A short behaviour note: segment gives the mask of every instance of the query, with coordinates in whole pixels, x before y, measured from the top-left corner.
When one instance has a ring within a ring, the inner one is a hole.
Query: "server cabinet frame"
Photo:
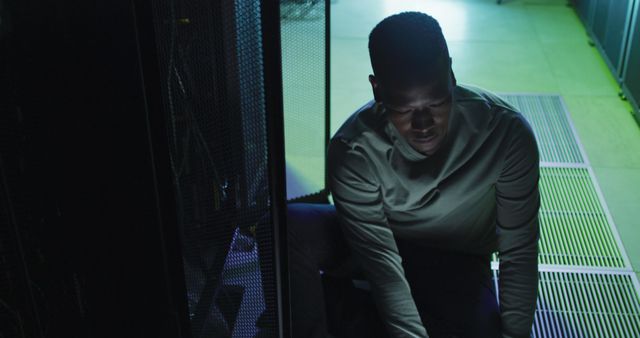
[[[288,250],[286,238],[286,211],[284,138],[280,41],[280,10],[278,1],[255,0],[259,2],[261,25],[262,51],[264,90],[264,100],[266,116],[268,155],[268,166],[270,205],[270,221],[273,228],[272,234],[273,250],[270,254],[273,258],[276,288],[277,314],[277,324],[278,338],[290,337],[290,326],[288,260]],[[170,228],[177,227],[177,215],[174,209],[176,196],[172,194],[172,174],[170,170],[170,149],[166,132],[167,118],[164,114],[149,114],[148,112],[163,112],[161,88],[157,84],[161,82],[157,51],[156,36],[153,19],[153,9],[152,0],[132,0],[132,9],[136,18],[137,38],[140,47],[139,54],[140,63],[143,64],[145,100],[150,131],[149,139],[161,141],[152,142],[155,160],[155,169],[159,177],[160,192],[158,200],[160,207],[166,214],[165,222],[174,224],[165,227]],[[192,332],[191,321],[188,316],[186,298],[185,274],[178,276],[170,276],[176,287],[169,290],[182,311],[176,314],[186,337],[196,337],[200,332]],[[181,267],[181,257],[168,257]],[[174,253],[180,251],[177,241]],[[244,0],[229,0],[229,4]]]
[[[636,0],[629,0],[627,6],[626,15],[624,20],[621,43],[617,60],[612,60],[606,50],[605,45],[606,41],[601,41],[596,34],[594,30],[594,25],[595,21],[597,4],[603,1],[609,6],[605,25],[611,20],[610,11],[612,5],[611,2],[603,0],[598,0],[590,2],[589,12],[590,11],[588,24],[586,25],[588,33],[604,60],[609,69],[619,85],[622,83],[624,68],[626,64],[626,52],[629,39],[629,35],[633,10]],[[605,31],[605,35],[605,40],[608,32]]]
[[[634,116],[640,125],[640,97],[635,97],[628,87],[625,80],[633,74],[629,74],[628,67],[630,60],[632,48],[640,49],[640,45],[634,47],[632,44],[636,35],[640,35],[640,1],[635,0],[633,9],[631,9],[632,15],[629,32],[627,48],[626,47],[624,67],[622,77],[621,85],[623,93],[631,105],[634,110]],[[640,74],[635,74],[635,76],[640,76]]]

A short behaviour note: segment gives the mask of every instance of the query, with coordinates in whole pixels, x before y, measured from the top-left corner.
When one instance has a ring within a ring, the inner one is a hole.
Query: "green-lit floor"
[[[630,273],[640,277],[640,130],[630,113],[631,107],[617,97],[619,88],[597,50],[589,45],[585,30],[573,9],[565,1],[513,0],[497,6],[494,0],[423,0],[419,1],[379,0],[336,0],[331,5],[331,131],[332,135],[353,111],[372,98],[367,76],[371,73],[367,47],[367,36],[375,24],[388,15],[406,10],[417,10],[429,13],[440,21],[452,55],[454,71],[459,82],[473,84],[503,94],[557,94],[566,106],[573,128],[571,133],[559,135],[580,143],[585,159],[575,147],[567,150],[565,159],[549,158],[550,165],[541,168],[541,193],[546,196],[541,209],[541,224],[546,240],[542,243],[540,262],[546,267],[541,276],[541,301],[538,305],[537,325],[548,328],[540,336],[640,336],[638,317],[637,296]],[[589,299],[589,303],[563,303],[563,299]],[[593,268],[605,274],[582,274],[585,268]],[[613,283],[628,286],[617,289],[608,288]],[[584,295],[572,298],[571,292]],[[572,273],[572,267],[584,268]]]

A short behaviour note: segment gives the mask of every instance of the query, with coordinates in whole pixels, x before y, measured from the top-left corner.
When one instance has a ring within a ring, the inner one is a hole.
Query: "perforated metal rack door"
[[[328,63],[329,0],[281,0],[280,7],[282,54],[283,88],[287,174],[287,198],[292,199],[317,193],[325,188],[325,156],[328,137],[328,93],[327,86],[329,82]]]
[[[265,336],[278,336],[279,330],[276,242],[277,227],[273,223],[274,193],[271,189],[282,189],[273,182],[269,161],[277,151],[269,140],[274,124],[269,121],[278,115],[277,108],[269,109],[270,95],[281,95],[279,83],[270,83],[268,75],[279,73],[279,63],[268,63],[265,58],[263,22],[265,15],[260,1],[192,1],[171,0],[154,2],[154,17],[160,70],[164,111],[167,117],[166,129],[169,136],[171,167],[173,173],[190,320],[193,337],[253,337],[259,333]],[[272,92],[268,86],[276,87]]]

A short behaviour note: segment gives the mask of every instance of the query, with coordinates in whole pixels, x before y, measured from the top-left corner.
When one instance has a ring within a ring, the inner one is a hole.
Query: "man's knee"
[[[318,236],[324,233],[329,232],[334,232],[337,225],[337,220],[334,206],[329,204],[295,203],[291,203],[287,205],[287,230],[290,240],[305,242]]]
[[[288,205],[287,220],[287,229],[289,245],[290,249],[304,251],[309,258],[314,260],[321,269],[330,269],[342,264],[349,254],[348,248],[339,225],[335,207],[330,204],[292,203]]]

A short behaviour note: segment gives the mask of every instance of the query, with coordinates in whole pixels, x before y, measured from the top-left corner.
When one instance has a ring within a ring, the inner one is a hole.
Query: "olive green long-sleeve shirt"
[[[484,254],[498,251],[500,259],[499,295],[503,337],[528,337],[532,326],[538,288],[538,271],[537,262],[539,231],[539,156],[537,143],[530,125],[521,114],[503,100],[483,89],[466,85],[459,85],[454,89],[453,102],[445,144],[432,156],[422,154],[412,148],[387,117],[383,106],[372,100],[352,114],[332,138],[328,149],[327,164],[330,189],[341,226],[355,258],[360,263],[371,286],[375,302],[391,337],[428,337],[419,315],[403,270],[395,239],[409,240],[426,246],[467,253]]]

